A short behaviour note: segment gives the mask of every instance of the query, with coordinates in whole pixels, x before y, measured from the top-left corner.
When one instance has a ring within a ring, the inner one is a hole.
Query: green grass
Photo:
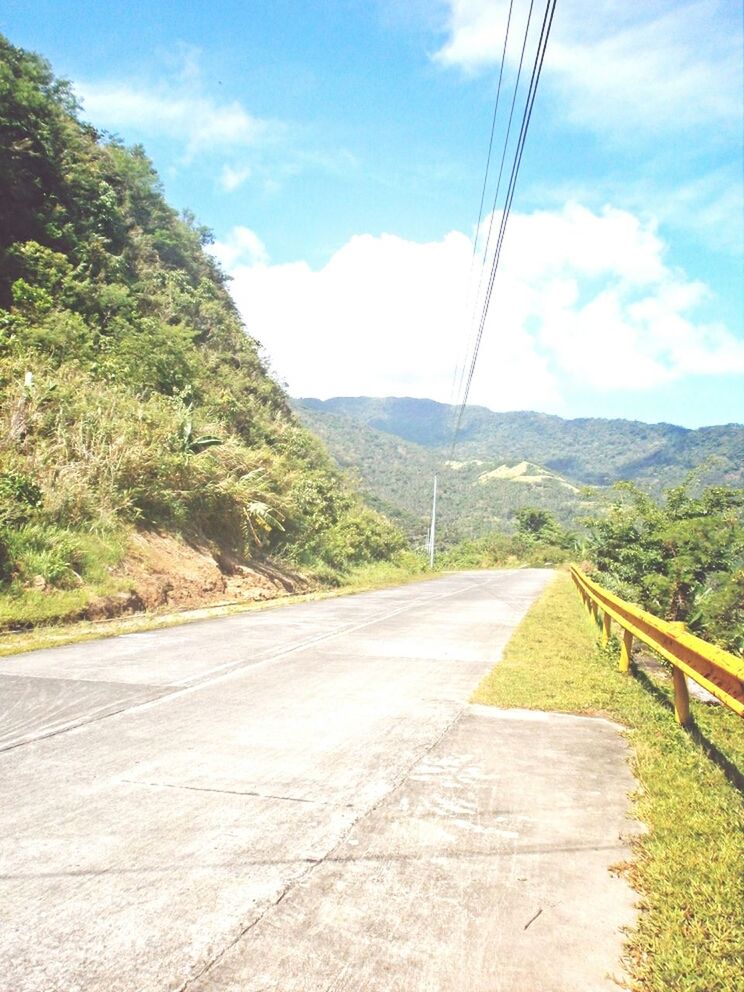
[[[102,535],[69,531],[56,526],[38,523],[14,528],[9,533],[9,540],[16,563],[16,574],[8,581],[0,582],[0,632],[16,629],[20,630],[73,621],[84,613],[85,609],[94,599],[126,589],[126,581],[112,577],[110,570],[124,555],[126,540],[124,532],[118,529]]]
[[[401,551],[389,560],[376,562],[358,566],[350,570],[341,577],[341,588],[345,591],[361,591],[409,582],[432,577],[438,573],[430,571],[426,557],[418,552]]]
[[[633,799],[633,813],[649,830],[635,841],[633,861],[627,868],[628,879],[639,894],[640,915],[635,930],[628,936],[626,964],[633,990],[640,992],[739,992],[744,986],[744,905],[742,879],[744,860],[744,810],[740,793],[721,768],[744,770],[744,722],[728,710],[691,701],[696,728],[691,734],[676,726],[671,709],[670,679],[625,676],[617,671],[616,643],[604,650],[598,646],[597,628],[584,609],[568,575],[559,575],[515,632],[502,661],[475,691],[474,703],[606,716],[624,725],[632,753],[632,767],[639,784]]]

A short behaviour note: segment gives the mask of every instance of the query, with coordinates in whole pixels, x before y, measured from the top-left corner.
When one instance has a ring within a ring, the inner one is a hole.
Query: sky
[[[493,211],[497,230],[504,194],[493,200],[530,0],[513,0],[485,208],[474,245],[509,5],[505,0],[215,0],[211,2],[3,0],[0,29],[13,43],[39,52],[76,88],[84,119],[130,144],[142,142],[161,175],[166,196],[177,209],[191,209],[214,233],[213,251],[223,267],[248,331],[261,342],[268,365],[294,396],[397,395],[459,402],[461,376],[480,317],[492,259],[481,257]],[[744,212],[742,18],[738,0],[593,0],[559,0],[472,383],[469,401],[498,410],[530,409],[567,416],[621,417],[694,426],[744,421]],[[505,168],[507,177],[546,0],[535,0]]]

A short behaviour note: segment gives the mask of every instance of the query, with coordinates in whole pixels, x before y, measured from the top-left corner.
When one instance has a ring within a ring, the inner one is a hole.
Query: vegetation
[[[462,461],[448,461],[449,451],[427,448],[346,416],[314,411],[303,403],[294,405],[303,421],[325,441],[339,466],[354,473],[368,501],[398,523],[415,543],[423,544],[428,525],[433,477],[437,472],[440,497],[438,504],[438,538],[441,546],[450,547],[460,542],[480,538],[494,531],[514,532],[517,511],[532,506],[549,510],[565,526],[575,526],[579,518],[595,507],[592,495],[553,472],[519,459],[515,465],[491,458],[475,457]]]
[[[474,702],[502,706],[604,715],[624,725],[633,753],[633,769],[639,783],[633,814],[649,828],[635,843],[634,862],[626,868],[631,884],[640,894],[641,916],[627,944],[627,965],[635,992],[732,992],[740,987],[744,934],[741,866],[744,855],[744,813],[738,791],[700,744],[734,766],[744,768],[744,726],[732,712],[692,701],[692,711],[698,730],[693,737],[674,723],[668,678],[652,682],[643,672],[636,679],[617,672],[616,645],[610,651],[598,648],[596,632],[567,576],[559,575],[517,630],[499,664],[477,689]]]
[[[639,603],[651,612],[666,619],[685,622],[694,632],[733,651],[744,654],[744,491],[714,485],[696,493],[689,482],[667,491],[658,502],[630,483],[619,484],[606,514],[592,521],[588,554],[599,571],[599,580],[626,598]]]
[[[497,464],[511,464],[527,459],[579,485],[608,485],[621,480],[632,480],[651,493],[680,483],[690,471],[705,465],[706,483],[744,486],[744,426],[732,424],[691,430],[668,424],[647,424],[633,421],[591,418],[565,420],[559,417],[531,412],[496,413],[483,407],[471,406],[464,411],[457,447],[457,458],[463,461],[478,459]],[[455,408],[426,399],[400,398],[338,397],[324,401],[305,399],[297,401],[298,409],[318,418],[334,415],[436,453],[440,461],[449,458]]]
[[[744,487],[744,427],[733,425],[691,431],[669,425],[650,425],[618,420],[567,420],[535,413],[496,413],[476,406],[465,410],[454,461],[450,441],[455,410],[450,406],[423,399],[337,398],[325,401],[307,399],[295,401],[295,410],[307,425],[324,439],[339,466],[354,471],[370,503],[396,520],[415,542],[424,542],[434,472],[439,476],[440,541],[447,546],[483,537],[493,531],[514,532],[517,511],[530,506],[550,511],[562,525],[576,529],[584,517],[597,513],[604,487],[625,479],[634,480],[642,490],[658,497],[666,486],[680,484],[692,468],[697,471],[701,483]]]
[[[439,560],[440,567],[453,569],[470,568],[493,568],[522,566],[541,567],[559,565],[575,558],[580,541],[577,536],[561,527],[549,511],[535,508],[524,508],[516,514],[517,530],[514,534],[494,532],[484,537],[462,542],[446,550]]]
[[[31,596],[64,612],[110,582],[108,566],[125,547],[128,527],[163,528],[240,554],[276,554],[297,565],[335,576],[354,566],[390,557],[405,545],[402,537],[382,515],[368,508],[342,480],[319,442],[297,423],[280,388],[267,375],[256,343],[244,332],[219,268],[205,249],[211,235],[188,214],[179,216],[164,200],[158,178],[142,147],[127,148],[79,120],[73,92],[39,56],[17,49],[0,36],[0,362],[0,588],[6,617]]]

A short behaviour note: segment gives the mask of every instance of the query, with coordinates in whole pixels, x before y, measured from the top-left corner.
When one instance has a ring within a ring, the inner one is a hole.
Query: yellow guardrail
[[[612,621],[616,622],[623,630],[619,667],[624,673],[630,670],[633,639],[641,640],[673,665],[675,717],[680,724],[687,725],[690,719],[687,677],[692,679],[740,716],[744,716],[744,661],[725,651],[686,631],[683,623],[664,621],[638,607],[621,599],[588,578],[579,568],[571,566],[571,575],[585,604],[598,622],[602,622],[602,638],[604,645],[609,641]]]

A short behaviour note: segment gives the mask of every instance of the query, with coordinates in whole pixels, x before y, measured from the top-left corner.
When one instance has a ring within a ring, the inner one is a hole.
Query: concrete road
[[[542,992],[611,989],[620,954],[620,927],[632,921],[632,893],[607,868],[627,857],[626,793],[633,787],[618,729],[604,721],[468,707],[468,697],[550,575],[542,570],[463,573],[395,589],[235,616],[0,660],[0,695],[4,734],[0,761],[0,989],[4,992],[168,992],[358,990],[449,990]]]

